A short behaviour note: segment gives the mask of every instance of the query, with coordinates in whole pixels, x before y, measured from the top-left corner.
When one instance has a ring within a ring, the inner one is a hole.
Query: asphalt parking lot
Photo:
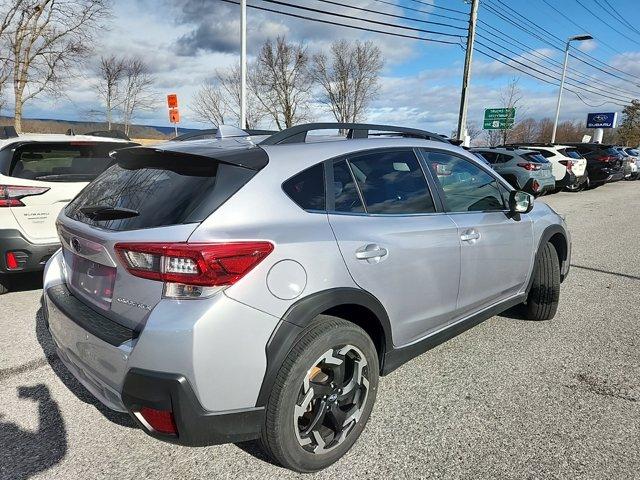
[[[382,380],[372,419],[354,448],[337,464],[318,474],[316,478],[514,478],[621,479],[640,478],[640,182],[621,182],[578,194],[561,193],[541,199],[566,216],[573,238],[572,270],[562,288],[560,309],[551,322],[527,322],[511,314],[495,317],[411,362]],[[0,297],[0,479],[53,478],[181,478],[292,478],[298,476],[267,462],[253,443],[192,449],[157,442],[135,428],[128,417],[102,408],[57,359],[39,312],[41,290],[33,279],[25,278],[19,291]]]

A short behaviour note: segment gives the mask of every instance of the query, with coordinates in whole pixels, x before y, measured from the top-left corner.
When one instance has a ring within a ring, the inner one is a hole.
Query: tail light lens
[[[39,195],[46,192],[51,189],[47,187],[26,186],[4,185],[0,185],[0,207],[16,207],[25,206],[21,199],[28,196]]]
[[[270,242],[237,242],[233,243],[192,244],[182,243],[121,243],[115,245],[115,250],[131,275],[147,279],[165,282],[165,295],[174,298],[189,298],[205,296],[206,292],[202,287],[220,287],[233,285],[263,260],[274,248]]]
[[[617,162],[617,157],[608,155],[603,155],[605,156],[600,156],[595,158],[595,160],[600,162],[607,163]]]
[[[574,162],[571,160],[561,160],[558,162],[565,166],[568,172],[571,172]]]
[[[522,163],[518,163],[517,165],[529,171],[537,171],[541,169],[541,165],[539,164],[528,162],[524,162]]]

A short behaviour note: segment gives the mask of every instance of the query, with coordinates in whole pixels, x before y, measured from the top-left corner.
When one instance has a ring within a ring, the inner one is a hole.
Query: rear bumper
[[[132,369],[127,373],[122,392],[122,400],[127,410],[142,429],[151,436],[169,442],[189,446],[203,446],[252,440],[259,437],[264,420],[265,410],[261,407],[222,413],[207,412],[199,403],[188,381],[182,375],[163,373],[140,369]],[[172,411],[178,435],[169,435],[156,432],[146,424],[137,413],[143,407]]]
[[[620,180],[624,178],[624,171],[620,168],[614,168],[598,163],[588,164],[588,173],[590,184],[599,184],[607,182],[612,182]]]
[[[145,432],[154,437],[177,444],[195,446],[242,441],[258,438],[264,418],[264,408],[255,407],[266,369],[265,347],[278,319],[228,298],[223,294],[203,302],[161,301],[148,316],[144,329],[139,332],[123,327],[75,297],[66,286],[63,273],[65,269],[62,255],[56,253],[47,265],[44,277],[43,312],[59,358],[73,375],[102,403],[113,410],[129,413]],[[143,406],[172,410],[178,430],[176,437],[158,433],[141,421],[138,413]]]
[[[525,192],[537,195],[546,193],[555,189],[556,185],[555,179],[552,175],[551,177],[539,178],[532,178],[527,181],[523,188]],[[534,188],[535,185],[534,182],[537,182],[538,188]]]
[[[13,273],[39,271],[43,270],[47,261],[60,247],[60,243],[35,244],[28,241],[18,230],[12,229],[0,229],[0,273]],[[6,252],[17,252],[20,260],[20,268],[16,269],[9,269],[6,264]]]
[[[587,178],[586,173],[580,176],[578,176],[572,172],[567,172],[562,180],[556,183],[558,187],[565,187],[574,188],[579,187],[586,182]]]

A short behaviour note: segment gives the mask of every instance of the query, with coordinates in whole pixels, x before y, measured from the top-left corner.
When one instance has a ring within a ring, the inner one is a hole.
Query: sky
[[[559,88],[530,77],[512,67],[546,78],[550,74],[559,78],[565,38],[589,32],[595,40],[573,43],[569,65],[571,88],[581,96],[565,91],[560,120],[585,120],[588,112],[620,111],[631,98],[640,98],[640,25],[637,21],[638,0],[480,0],[477,44],[474,51],[469,97],[469,121],[481,125],[484,108],[501,108],[500,94],[515,77],[523,96],[516,118],[553,116]],[[464,56],[464,44],[470,6],[462,0],[334,0],[337,5],[319,0],[283,0],[289,3],[355,17],[359,19],[338,18],[257,0],[248,0],[249,4],[398,34],[454,42],[448,44],[388,35],[329,25],[248,8],[248,49],[250,61],[265,40],[284,35],[290,40],[305,43],[310,53],[326,51],[333,40],[372,40],[381,48],[385,61],[377,96],[367,113],[367,121],[416,127],[449,134],[457,125]],[[148,62],[154,75],[158,106],[137,116],[135,124],[169,125],[165,99],[168,93],[178,93],[181,110],[181,127],[204,128],[209,126],[197,122],[189,107],[191,99],[202,83],[211,79],[216,70],[239,62],[239,7],[221,0],[113,0],[113,19],[98,36],[94,55],[88,59],[84,73],[67,86],[64,96],[58,98],[40,97],[24,106],[27,118],[52,118],[74,120],[101,119],[88,113],[99,108],[92,72],[101,56],[111,53],[140,56]],[[447,36],[369,23],[365,20],[392,23],[416,29],[444,32]],[[330,112],[314,104],[315,120],[332,120]],[[503,64],[482,54],[481,50],[507,63]],[[384,16],[374,12],[382,12],[412,19]],[[510,22],[524,23],[528,32]]]

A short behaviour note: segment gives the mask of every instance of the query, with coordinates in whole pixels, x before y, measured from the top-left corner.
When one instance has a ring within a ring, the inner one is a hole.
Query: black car
[[[588,187],[593,188],[609,182],[621,181],[624,177],[623,159],[621,154],[611,145],[592,143],[565,143],[565,145],[570,145],[575,147],[577,151],[587,159],[587,183]]]

